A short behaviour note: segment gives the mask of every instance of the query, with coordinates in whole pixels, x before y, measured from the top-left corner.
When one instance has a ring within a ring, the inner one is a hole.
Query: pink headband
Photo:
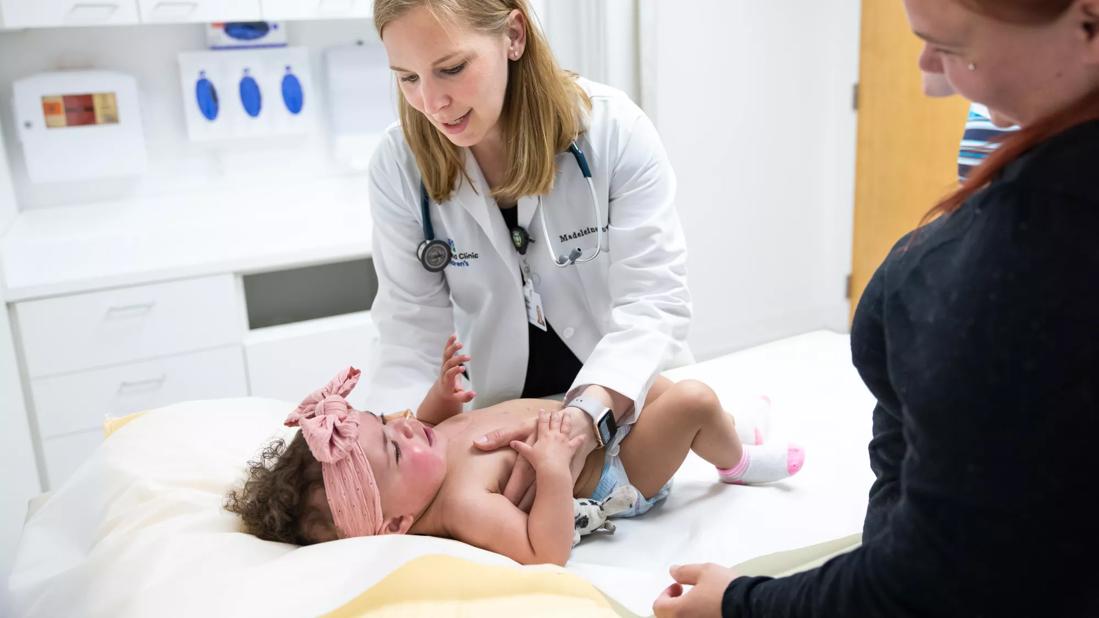
[[[357,383],[360,373],[358,369],[349,367],[334,378],[324,387],[313,392],[286,419],[285,426],[301,426],[301,432],[313,455],[321,463],[326,495],[335,525],[343,538],[382,534],[384,524],[378,487],[370,465],[358,442],[360,413],[350,406],[346,399]]]

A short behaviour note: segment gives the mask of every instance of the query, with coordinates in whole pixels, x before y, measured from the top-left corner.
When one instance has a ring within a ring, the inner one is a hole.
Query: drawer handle
[[[153,10],[153,17],[158,19],[173,20],[183,19],[190,16],[198,7],[198,2],[182,1],[167,1],[155,3]]]
[[[124,305],[112,306],[108,308],[106,313],[108,318],[115,318],[136,317],[150,313],[154,307],[156,303],[152,302],[139,303]]]
[[[67,23],[86,24],[90,24],[106,22],[112,17],[119,7],[117,3],[87,3],[81,2],[73,5],[69,10],[65,19]]]
[[[131,393],[137,391],[145,391],[158,389],[166,382],[167,375],[163,373],[160,377],[150,379],[131,381],[124,381],[119,384],[118,391],[119,394]]]
[[[344,14],[349,12],[353,7],[353,0],[321,0],[319,7],[319,12],[325,14]]]

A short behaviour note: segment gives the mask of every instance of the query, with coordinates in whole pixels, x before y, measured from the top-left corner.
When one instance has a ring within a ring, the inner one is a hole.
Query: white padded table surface
[[[302,548],[262,541],[237,531],[238,521],[220,508],[225,491],[240,477],[243,464],[284,419],[289,404],[257,398],[183,403],[145,416],[119,430],[28,520],[10,583],[17,616],[292,616],[315,615],[339,607],[409,559],[429,553],[454,555],[486,563],[511,564],[509,559],[453,541],[426,537],[358,538]],[[634,612],[648,616],[652,600],[669,583],[668,564],[701,561],[735,564],[758,556],[833,540],[860,531],[871,477],[866,453],[873,401],[851,365],[847,335],[816,332],[764,345],[668,373],[672,379],[697,378],[713,386],[728,409],[761,393],[774,401],[770,441],[792,439],[806,447],[806,467],[792,479],[759,488],[718,484],[712,467],[692,455],[676,476],[669,500],[639,519],[618,521],[616,534],[588,537],[574,550],[568,567]]]

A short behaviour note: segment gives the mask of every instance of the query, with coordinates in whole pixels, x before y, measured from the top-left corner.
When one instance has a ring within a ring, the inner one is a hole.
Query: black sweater
[[[876,480],[870,492],[861,547],[814,570],[781,579],[741,577],[731,583],[723,598],[723,615],[739,618],[771,617],[1048,616],[1099,617],[1099,520],[1096,448],[1099,444],[1099,123],[1091,121],[1046,141],[1007,167],[997,179],[954,213],[903,237],[872,278],[857,308],[851,338],[854,365],[877,400],[869,453]]]

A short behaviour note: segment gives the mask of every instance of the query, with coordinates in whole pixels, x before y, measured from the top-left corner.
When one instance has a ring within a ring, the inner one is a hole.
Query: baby
[[[641,515],[669,494],[670,480],[690,450],[716,466],[721,482],[751,484],[777,481],[799,471],[805,459],[801,448],[741,444],[732,416],[723,411],[714,392],[698,381],[670,382],[661,378],[634,424],[621,427],[612,443],[588,457],[582,470],[571,472],[570,462],[583,437],[569,438],[570,423],[559,402],[547,400],[514,400],[459,414],[471,394],[461,390],[458,380],[465,357],[456,354],[462,345],[452,338],[447,342],[441,374],[415,415],[392,418],[352,409],[346,398],[359,379],[359,370],[350,367],[302,402],[285,423],[302,429],[287,447],[281,439],[267,446],[259,460],[250,463],[249,477],[243,486],[230,494],[226,507],[242,516],[247,530],[261,538],[304,545],[342,538],[383,534],[416,534],[448,537],[506,555],[523,564],[552,563],[563,565],[569,557],[573,539],[573,497],[601,499],[623,484],[635,489],[636,501],[626,516]],[[474,439],[494,429],[515,423],[517,419],[538,418],[534,441],[512,441],[511,448],[483,453],[473,447]],[[518,456],[526,459],[535,471],[535,493],[528,514],[502,495]]]

